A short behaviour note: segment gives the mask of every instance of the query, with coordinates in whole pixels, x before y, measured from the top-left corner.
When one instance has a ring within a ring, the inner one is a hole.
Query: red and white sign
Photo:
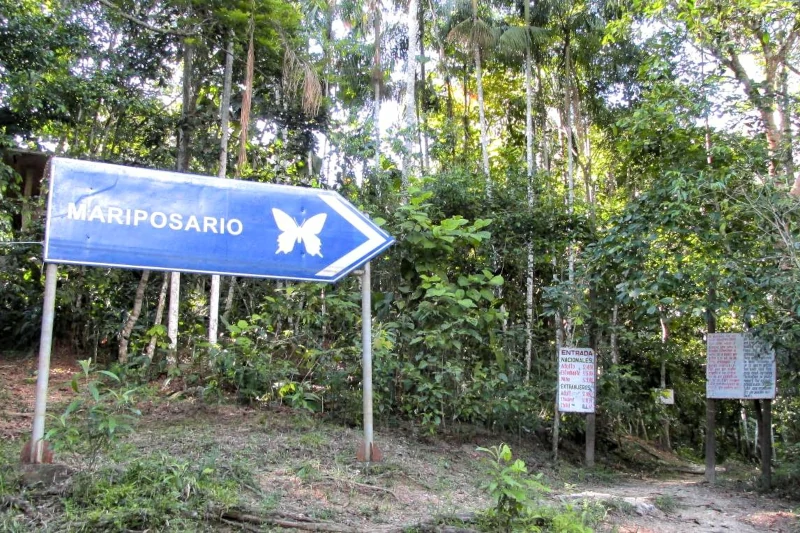
[[[558,408],[560,412],[595,413],[595,355],[593,350],[588,348],[568,348],[559,348],[558,387]]]
[[[748,334],[738,333],[718,333],[707,335],[707,397],[717,399],[771,399],[775,397],[775,385],[776,367],[775,352],[768,345]]]

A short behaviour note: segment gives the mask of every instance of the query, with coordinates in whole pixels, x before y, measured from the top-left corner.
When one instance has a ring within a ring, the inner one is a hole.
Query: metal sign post
[[[44,433],[47,397],[54,318],[57,277],[57,265],[53,263],[46,263],[45,286],[40,342],[35,404],[31,443],[32,443],[31,463],[41,463],[44,445]]]
[[[361,278],[362,300],[362,355],[363,389],[364,443],[364,460],[367,464],[373,460],[373,395],[372,382],[372,343],[371,320],[371,272],[370,263],[365,263]]]

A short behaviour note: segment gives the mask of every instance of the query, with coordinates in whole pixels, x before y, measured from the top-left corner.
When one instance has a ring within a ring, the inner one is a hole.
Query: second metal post
[[[364,265],[361,288],[362,292],[362,350],[363,388],[364,442],[365,460],[368,464],[372,459],[373,431],[373,400],[372,377],[372,346],[371,323],[371,275],[370,262]]]

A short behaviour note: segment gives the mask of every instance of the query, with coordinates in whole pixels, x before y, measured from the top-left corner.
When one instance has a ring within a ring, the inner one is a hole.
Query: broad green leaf
[[[106,370],[100,370],[97,372],[108,377],[116,381],[116,382],[120,382],[120,378],[114,373]]]

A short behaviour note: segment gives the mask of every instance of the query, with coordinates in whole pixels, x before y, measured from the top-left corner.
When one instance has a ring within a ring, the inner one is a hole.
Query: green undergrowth
[[[196,464],[165,455],[160,457],[138,459],[122,467],[105,467],[93,473],[78,473],[73,479],[72,487],[64,501],[63,528],[73,531],[114,531],[168,528],[172,530],[195,530],[207,527],[206,515],[239,503],[239,481],[212,462]]]
[[[18,472],[15,466],[19,461],[20,451],[23,445],[22,441],[13,439],[0,439],[0,497],[15,492],[17,489]]]
[[[59,489],[60,496],[54,497],[45,486],[22,487],[18,470],[14,468],[0,485],[0,497],[7,495],[12,498],[11,504],[0,508],[0,531],[28,532],[37,531],[57,532],[138,531],[204,531],[216,529],[220,524],[213,518],[223,511],[239,504],[243,481],[237,476],[237,472],[213,461],[189,462],[166,454],[149,458],[137,458],[125,464],[110,465],[74,473]],[[26,502],[30,507],[46,511],[37,517],[28,513],[16,502]]]

